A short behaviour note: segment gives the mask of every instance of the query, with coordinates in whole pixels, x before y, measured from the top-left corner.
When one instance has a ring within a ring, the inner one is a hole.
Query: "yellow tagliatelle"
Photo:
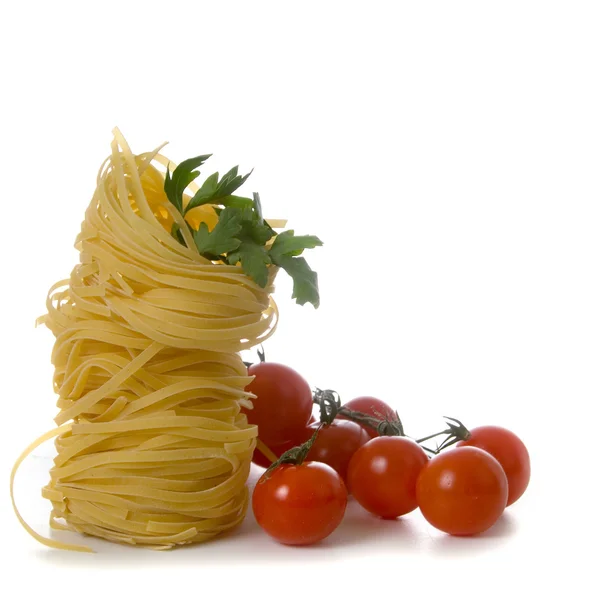
[[[169,204],[163,190],[164,174],[156,167],[170,162],[157,152],[134,156],[119,131],[115,129],[111,155],[99,171],[97,186],[76,243],[81,259],[69,278],[56,284],[49,292],[46,316],[40,319],[56,336],[52,357],[59,412],[55,420],[59,427],[34,442],[19,459],[11,477],[11,493],[17,467],[35,446],[56,435],[57,454],[43,496],[52,502],[50,525],[111,540],[161,549],[203,541],[237,525],[244,517],[248,502],[246,482],[257,437],[257,427],[249,425],[240,407],[251,406],[251,395],[244,389],[251,380],[238,352],[262,342],[273,333],[278,310],[270,296],[275,272],[271,269],[268,287],[262,289],[237,266],[216,264],[200,256],[185,226],[181,228],[187,245],[182,245],[169,234],[174,221],[184,225],[182,216]],[[213,227],[216,214],[210,205],[191,210],[186,217],[196,226],[202,221]],[[21,523],[38,540],[52,547],[81,550],[86,548],[43,538],[27,525],[14,506]]]

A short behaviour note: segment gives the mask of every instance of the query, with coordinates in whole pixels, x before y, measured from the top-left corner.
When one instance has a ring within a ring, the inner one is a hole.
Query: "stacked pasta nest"
[[[263,289],[236,266],[217,264],[201,256],[192,245],[182,245],[169,233],[174,222],[184,227],[183,218],[166,202],[163,189],[165,168],[170,162],[157,151],[135,156],[120,133],[115,129],[111,155],[99,171],[96,189],[76,243],[81,256],[69,279],[57,283],[49,293],[44,323],[56,337],[52,358],[55,369],[54,384],[58,396],[56,455],[50,481],[42,494],[52,502],[51,525],[118,542],[143,545],[159,549],[203,541],[239,524],[247,509],[247,479],[257,436],[257,427],[249,425],[240,407],[252,405],[250,395],[245,389],[251,379],[238,353],[259,343],[273,334],[277,312],[271,298],[275,271],[270,267],[269,284]],[[215,213],[209,205],[189,212],[189,218],[198,222],[214,219]],[[53,541],[51,545],[79,550],[86,548]]]

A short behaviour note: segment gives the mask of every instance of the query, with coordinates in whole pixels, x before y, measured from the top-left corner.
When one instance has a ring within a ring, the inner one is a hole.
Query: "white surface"
[[[379,395],[398,408],[409,432],[419,435],[436,430],[447,413],[472,426],[491,422],[512,428],[531,450],[533,477],[529,491],[485,537],[459,540],[437,534],[416,513],[397,523],[377,522],[352,504],[341,528],[321,547],[298,549],[276,546],[258,531],[250,515],[237,534],[204,546],[160,554],[95,542],[96,556],[51,552],[28,537],[13,517],[6,491],[1,497],[4,558],[0,597],[22,597],[45,589],[49,597],[235,597],[280,598],[321,597],[425,596],[507,598],[575,596],[595,587],[598,488],[595,431],[599,418],[600,290],[599,280],[600,162],[600,16],[597,2],[520,2],[246,2],[12,2],[3,7],[0,21],[2,212],[2,401],[4,406],[1,463],[4,481],[17,454],[37,435],[51,427],[55,411],[49,360],[52,340],[47,331],[32,329],[51,283],[68,275],[77,257],[72,245],[94,186],[97,168],[109,151],[111,127],[119,125],[135,151],[142,152],[170,139],[166,152],[176,160],[211,151],[215,170],[235,164],[256,169],[245,189],[260,191],[268,215],[287,218],[297,231],[318,234],[327,244],[309,257],[320,276],[323,306],[317,311],[291,303],[289,282],[278,282],[281,328],[266,349],[270,357],[298,368],[314,386],[338,388],[344,398],[366,393]],[[18,501],[30,523],[45,533],[49,506],[37,494],[44,482],[48,459],[31,458],[18,479]]]

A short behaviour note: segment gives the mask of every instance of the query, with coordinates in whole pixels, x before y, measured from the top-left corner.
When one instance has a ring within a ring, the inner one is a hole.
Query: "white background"
[[[282,316],[278,333],[266,348],[269,357],[300,370],[312,385],[337,388],[345,399],[361,394],[379,395],[398,409],[410,434],[421,435],[442,427],[441,415],[459,416],[467,425],[504,424],[525,439],[532,457],[532,483],[527,493],[488,534],[476,539],[452,539],[431,529],[416,512],[397,524],[377,521],[352,504],[343,526],[320,547],[297,549],[278,546],[260,532],[250,515],[237,534],[214,543],[164,554],[95,542],[96,556],[49,551],[27,536],[12,515],[6,488],[1,497],[3,563],[0,596],[21,597],[43,590],[47,597],[225,597],[271,598],[413,596],[516,598],[562,594],[575,597],[593,584],[597,538],[598,471],[594,435],[598,424],[600,336],[599,234],[600,216],[600,14],[598,2],[481,2],[147,2],[4,2],[0,22],[0,106],[2,314],[2,475],[6,485],[13,460],[32,439],[52,426],[55,413],[50,364],[51,334],[33,327],[51,283],[68,275],[78,256],[72,246],[95,183],[96,170],[109,151],[112,127],[119,126],[136,152],[148,151],[168,139],[167,153],[174,161],[212,151],[214,171],[238,164],[255,172],[244,189],[259,191],[269,217],[285,217],[298,232],[319,234],[326,246],[311,252],[310,263],[320,274],[322,308],[298,307],[289,298],[292,286],[281,278],[276,296]],[[27,461],[18,480],[18,500],[28,521],[47,534],[48,504],[39,498],[52,451],[51,445]]]

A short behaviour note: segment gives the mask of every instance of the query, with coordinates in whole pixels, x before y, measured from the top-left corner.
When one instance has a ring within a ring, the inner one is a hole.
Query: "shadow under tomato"
[[[323,541],[323,544],[347,549],[351,546],[369,544],[369,551],[380,549],[389,550],[391,546],[396,548],[413,547],[415,542],[415,534],[414,527],[410,519],[411,515],[391,520],[384,520],[367,512],[354,499],[350,498],[344,519],[338,528],[330,537]]]
[[[502,541],[510,538],[517,532],[518,528],[516,519],[506,511],[495,524],[488,530],[480,534],[473,536],[456,536],[440,533],[440,535],[435,537],[432,536],[428,545],[428,549],[437,555],[452,557],[479,554],[483,551],[495,549]]]

